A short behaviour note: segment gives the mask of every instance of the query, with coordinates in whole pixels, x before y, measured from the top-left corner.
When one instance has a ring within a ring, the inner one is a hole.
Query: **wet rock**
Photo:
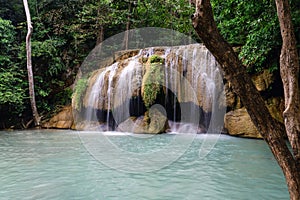
[[[168,121],[166,116],[165,113],[162,113],[161,109],[156,107],[153,108],[149,110],[151,111],[145,113],[145,116],[135,117],[131,117],[126,120],[120,124],[117,128],[117,131],[126,132],[139,133],[152,134],[156,134],[165,133],[168,128]]]

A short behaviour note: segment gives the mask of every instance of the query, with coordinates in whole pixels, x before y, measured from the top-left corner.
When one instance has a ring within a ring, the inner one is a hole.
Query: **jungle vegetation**
[[[159,27],[172,29],[190,36],[197,41],[201,42],[194,30],[190,17],[194,12],[194,7],[186,0],[106,0],[28,0],[33,26],[33,32],[31,41],[32,49],[32,63],[35,85],[37,106],[42,118],[46,118],[62,106],[70,103],[72,88],[77,72],[82,62],[89,52],[98,44],[110,37],[125,30],[144,27]],[[221,33],[228,42],[238,50],[239,57],[247,68],[248,73],[255,73],[267,68],[273,71],[279,71],[279,57],[282,40],[276,10],[275,1],[271,0],[229,0],[225,1],[217,0],[211,0],[216,22]],[[32,119],[28,90],[28,82],[26,68],[26,58],[25,41],[27,30],[25,11],[22,2],[14,0],[0,0],[0,114],[0,128],[23,128]],[[292,15],[296,38],[300,42],[300,0],[290,0]]]

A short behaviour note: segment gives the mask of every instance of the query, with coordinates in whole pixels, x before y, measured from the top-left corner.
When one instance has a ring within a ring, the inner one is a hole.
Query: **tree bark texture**
[[[28,80],[29,84],[29,96],[34,120],[35,126],[39,126],[40,124],[40,118],[37,110],[35,98],[34,86],[34,82],[32,69],[31,54],[31,37],[33,29],[31,22],[30,12],[29,9],[27,0],[23,0],[27,21],[27,26],[28,30],[26,38],[26,43],[27,63]]]
[[[196,11],[192,17],[192,20],[194,28],[204,44],[212,54],[213,54],[220,65],[223,71],[225,79],[229,81],[237,95],[240,97],[248,112],[253,122],[270,148],[273,154],[281,168],[285,176],[288,186],[291,199],[300,199],[299,186],[299,182],[300,178],[296,162],[292,154],[288,148],[283,137],[284,130],[277,121],[272,118],[265,104],[263,99],[255,87],[251,79],[241,61],[239,60],[237,55],[229,44],[221,35],[218,30],[214,20],[210,0],[197,0],[195,3]]]
[[[282,46],[280,58],[280,70],[281,78],[283,82],[285,103],[285,110],[283,114],[287,134],[293,150],[294,156],[299,167],[300,161],[300,107],[299,87],[298,83],[299,75],[299,65],[298,54],[296,44],[296,39],[292,22],[291,17],[290,5],[288,0],[276,0],[276,5],[283,43]]]

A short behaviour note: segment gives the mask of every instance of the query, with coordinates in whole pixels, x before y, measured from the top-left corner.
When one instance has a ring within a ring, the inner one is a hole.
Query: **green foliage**
[[[228,42],[235,46],[242,46],[239,56],[247,68],[249,72],[258,72],[262,70],[266,64],[267,60],[270,60],[275,49],[279,50],[281,45],[281,38],[275,3],[275,1],[269,0],[250,0],[246,1],[242,0],[230,0],[226,1],[218,0],[213,0],[211,1],[215,16],[215,19],[222,34]],[[300,19],[299,15],[300,13],[299,0],[290,0],[291,5],[292,15],[296,36],[299,42],[300,28]],[[271,70],[275,70],[274,66]]]
[[[15,63],[13,61],[13,57],[14,53],[13,48],[16,34],[15,29],[11,22],[12,21],[0,19],[0,76],[0,104],[13,104],[17,107],[22,107],[24,102],[23,103],[25,96],[24,91],[22,87],[22,72],[15,67]]]
[[[56,94],[53,100],[57,105],[67,105],[71,104],[72,94],[73,96],[73,91],[70,87],[68,88],[67,88],[60,92]]]
[[[156,55],[154,55],[150,57],[150,64],[149,68],[144,76],[143,85],[143,92],[142,90],[143,96],[143,100],[145,105],[148,110],[152,104],[156,101],[157,96],[161,90],[161,87],[163,83],[164,79],[164,74],[162,71],[161,63],[163,59]]]
[[[0,64],[1,68],[5,69],[9,69],[13,63],[13,58],[14,52],[13,50],[14,42],[16,38],[16,34],[15,27],[13,26],[11,21],[7,20],[5,20],[0,17]]]
[[[272,63],[270,67],[269,66],[269,71],[272,73],[278,70],[279,68],[278,64],[276,63]]]
[[[158,63],[163,64],[164,63],[164,59],[157,55],[152,55],[149,59],[151,64],[152,63]]]
[[[228,1],[212,0],[212,5],[214,9],[217,23],[222,34],[232,45],[243,46],[239,55],[246,67],[250,68],[249,71],[260,71],[272,49],[280,45],[280,33],[275,4],[274,1],[266,0],[262,0],[258,1],[254,0],[247,1],[239,0],[230,0]]]
[[[146,0],[144,1],[138,1],[131,14],[132,18],[134,18],[132,21],[132,28],[147,27],[158,27],[172,29],[193,37],[194,39],[198,39],[195,33],[191,22],[190,17],[194,12],[194,7],[187,2],[189,1],[183,0]],[[163,39],[162,37],[157,39]]]
[[[16,71],[12,70],[8,70],[4,71],[2,68],[0,71],[0,104],[8,104],[21,107],[23,105],[25,97],[26,96],[22,87],[22,81],[19,76],[19,75]]]
[[[75,108],[76,110],[80,110],[81,109],[81,105],[82,99],[85,93],[87,87],[88,81],[88,79],[86,78],[80,78],[77,82],[75,87],[74,92],[72,97],[75,102]]]
[[[14,29],[15,29],[11,21],[0,18],[0,44],[1,42],[0,50],[1,54],[4,50],[4,52],[9,52],[12,47],[13,43],[13,42],[15,38],[16,33]]]
[[[16,34],[15,27],[13,26],[11,21],[0,18],[0,110],[1,116],[0,120],[1,124],[7,124],[4,122],[9,122],[9,126],[13,124],[15,121],[21,114],[25,108],[26,94],[25,95],[27,85],[23,81],[24,75],[23,70],[18,68],[18,64],[15,59],[16,51],[15,46],[16,38]]]
[[[100,37],[100,30],[104,30],[104,40],[125,30],[128,21],[131,29],[145,27],[157,27],[173,29],[190,36],[197,40],[190,18],[194,11],[194,7],[189,4],[187,0],[139,0],[135,1],[127,0],[30,0],[29,4],[33,23],[32,46],[32,61],[38,107],[40,112],[52,110],[57,105],[70,103],[70,87],[73,83],[78,69],[86,56],[95,46],[97,41]],[[222,34],[234,46],[240,46],[239,56],[250,72],[260,71],[266,64],[271,71],[278,70],[277,62],[281,41],[275,5],[273,0],[251,0],[247,1],[241,0],[211,0],[218,26]],[[0,107],[1,112],[22,114],[22,110],[30,107],[27,92],[25,38],[27,33],[26,20],[22,3],[15,0],[11,0],[2,5],[0,9],[0,82],[1,86]],[[299,46],[300,36],[300,13],[299,0],[291,0],[292,17]],[[150,83],[145,90],[148,95],[148,107],[159,90],[158,85]],[[81,80],[77,90],[79,97],[84,93],[87,80]],[[159,45],[170,36],[166,35],[155,39],[155,44]],[[164,61],[152,57],[154,64]],[[157,74],[156,69],[151,65],[151,74]],[[112,52],[116,48],[112,46],[107,52]],[[159,81],[153,78],[152,82]],[[268,62],[275,59],[274,63]],[[156,78],[161,78],[159,74]]]
[[[0,3],[1,4],[0,9],[0,16],[2,19],[9,20],[11,21],[13,25],[18,25],[16,24],[25,20],[24,7],[22,3],[18,0],[8,0],[10,1],[5,0],[1,0]]]

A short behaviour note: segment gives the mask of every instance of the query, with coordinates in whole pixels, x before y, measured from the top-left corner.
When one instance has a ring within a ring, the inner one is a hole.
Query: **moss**
[[[164,63],[164,59],[161,57],[157,55],[154,55],[150,56],[149,60],[150,58],[150,63],[158,63],[163,64]]]
[[[161,62],[164,61],[160,59],[163,59],[155,55],[155,60],[153,55],[151,58],[150,56],[150,63],[144,76],[143,81],[143,92],[142,90],[143,96],[143,100],[147,109],[151,108],[150,107],[155,101],[159,93],[162,88],[162,86],[164,79],[164,74],[162,71]],[[159,62],[154,62],[153,64],[154,60]],[[152,63],[151,62],[152,59]]]
[[[86,90],[88,82],[88,79],[86,78],[82,78],[80,79],[79,79],[75,87],[75,89],[72,97],[75,102],[75,104],[74,102],[75,108],[76,110],[80,110],[81,106],[81,102],[82,102],[81,100],[84,94],[84,93]]]

